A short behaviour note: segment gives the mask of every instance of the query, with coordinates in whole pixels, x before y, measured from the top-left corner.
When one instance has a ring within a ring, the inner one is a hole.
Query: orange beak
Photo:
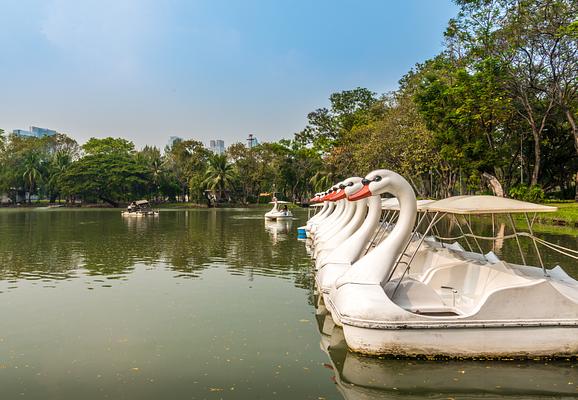
[[[335,201],[341,200],[345,198],[346,196],[345,190],[342,189],[341,192],[340,192],[332,197],[332,200]]]
[[[354,201],[362,199],[368,197],[372,195],[371,191],[370,193],[369,185],[364,185],[359,191],[349,196],[348,198],[350,201]]]
[[[328,201],[333,201],[333,197],[334,197],[336,193],[334,192],[332,192],[327,195],[326,194],[325,200]]]

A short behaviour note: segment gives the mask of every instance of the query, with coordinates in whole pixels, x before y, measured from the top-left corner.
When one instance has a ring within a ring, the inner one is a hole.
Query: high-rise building
[[[168,143],[168,147],[171,148],[177,143],[181,142],[184,140],[180,137],[176,136],[170,136],[169,139]]]
[[[15,135],[21,137],[35,137],[33,133],[31,131],[19,129],[15,129],[11,132]]]
[[[40,138],[48,136],[53,136],[58,133],[54,130],[32,126],[31,125],[30,130],[15,129],[12,133],[18,136],[23,137],[31,137]]]
[[[32,126],[31,125],[30,130],[37,138],[48,136],[53,136],[57,134],[58,133],[54,130],[38,127]]]
[[[218,140],[210,140],[209,149],[215,154],[220,155],[224,154],[225,150],[224,140],[216,139]]]
[[[253,134],[249,134],[248,138],[247,139],[247,146],[248,148],[252,148],[258,145],[259,143],[258,139]]]

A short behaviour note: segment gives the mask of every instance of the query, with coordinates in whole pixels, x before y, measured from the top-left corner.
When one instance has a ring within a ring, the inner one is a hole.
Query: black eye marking
[[[378,177],[377,175],[374,179],[375,182],[378,182],[382,180],[382,177],[378,175]]]
[[[352,186],[355,184],[352,182],[350,182],[346,185],[348,186]]]

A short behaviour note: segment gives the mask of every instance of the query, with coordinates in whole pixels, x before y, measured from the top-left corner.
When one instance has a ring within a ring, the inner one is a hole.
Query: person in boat
[[[284,205],[283,210],[284,215],[288,215],[288,206],[286,205]]]

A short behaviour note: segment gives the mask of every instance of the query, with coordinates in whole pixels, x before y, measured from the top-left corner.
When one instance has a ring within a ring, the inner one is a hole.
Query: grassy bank
[[[543,213],[538,216],[538,220],[540,223],[547,224],[567,226],[574,227],[578,227],[578,203],[574,202],[551,202],[546,205],[558,207],[558,211],[551,213]]]

